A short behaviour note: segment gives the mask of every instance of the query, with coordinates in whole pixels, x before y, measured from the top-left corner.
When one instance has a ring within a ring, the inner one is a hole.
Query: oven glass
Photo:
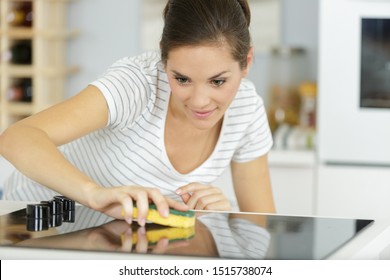
[[[360,103],[360,107],[365,108],[390,108],[390,19],[380,18],[362,18],[361,65]]]

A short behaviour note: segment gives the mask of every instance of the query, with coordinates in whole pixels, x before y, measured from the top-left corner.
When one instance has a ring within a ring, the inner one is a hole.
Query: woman
[[[230,164],[238,203],[241,211],[275,212],[267,164],[267,153],[273,144],[263,104],[251,83],[245,79],[253,59],[249,30],[250,10],[246,0],[170,0],[164,11],[165,25],[161,41],[161,54],[149,53],[135,57],[122,59],[109,68],[104,75],[72,98],[9,127],[0,137],[0,151],[23,175],[16,173],[9,179],[4,194],[6,199],[30,200],[49,199],[58,192],[86,206],[117,218],[122,218],[122,208],[127,222],[132,222],[133,200],[139,209],[138,224],[144,226],[149,202],[155,203],[162,216],[167,216],[169,207],[184,211],[190,209],[225,210],[231,209],[228,198],[213,183]]]

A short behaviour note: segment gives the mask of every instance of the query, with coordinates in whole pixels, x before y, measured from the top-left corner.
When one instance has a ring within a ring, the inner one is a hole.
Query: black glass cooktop
[[[0,217],[0,246],[8,246],[89,251],[108,252],[116,252],[120,254],[163,254],[177,256],[186,256],[234,259],[296,259],[305,260],[326,258],[353,238],[374,221],[368,220],[268,215],[245,213],[197,213],[196,223],[194,227],[184,229],[159,226],[154,224],[147,224],[145,228],[138,227],[136,223],[129,225],[123,221],[113,219],[93,210],[80,206],[76,206],[71,211],[60,216],[53,216],[48,223],[40,221],[33,221],[26,217],[26,208]]]

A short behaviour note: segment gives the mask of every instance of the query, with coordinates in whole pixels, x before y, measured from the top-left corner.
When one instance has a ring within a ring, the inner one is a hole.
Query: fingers
[[[193,183],[182,187],[177,190],[176,193],[179,194],[190,209],[201,210],[213,210],[222,211],[231,210],[231,206],[229,201],[220,189],[216,188],[216,187],[198,184]]]
[[[194,183],[192,183],[181,187],[176,190],[176,194],[182,196],[186,194],[188,194],[195,191],[207,189],[211,188],[211,186]]]
[[[135,234],[137,235],[136,239],[135,248],[134,248],[137,253],[146,253],[148,250],[148,240],[146,235],[146,231],[145,227],[139,227],[136,232]],[[131,227],[130,227],[121,235],[121,239],[122,243],[120,248],[120,251],[127,252],[131,252],[133,251],[134,239],[133,232]]]
[[[159,213],[162,217],[168,217],[169,213],[169,205],[166,198],[164,197],[158,189],[152,188],[148,188],[146,189],[149,195],[149,196],[156,206]]]
[[[145,227],[140,227],[137,231],[137,239],[136,248],[136,252],[141,253],[146,253],[148,249],[148,240],[147,240]]]
[[[133,219],[133,201],[130,196],[126,195],[122,195],[120,201],[120,202],[123,208],[122,213],[122,215],[127,223],[130,224],[132,223]]]
[[[175,209],[179,211],[188,211],[190,209],[187,205],[182,202],[174,200],[170,198],[166,198],[167,201],[169,205],[169,207]]]
[[[130,252],[132,251],[133,243],[133,234],[132,229],[133,228],[129,227],[128,228],[121,236],[121,242],[122,242],[120,250],[124,252]]]
[[[122,187],[102,188],[94,193],[93,202],[93,208],[117,219],[124,219],[127,223],[131,224],[133,221],[134,212],[133,207],[137,206],[137,219],[138,223],[141,227],[145,226],[150,204],[151,202],[155,204],[158,212],[163,217],[168,217],[170,207],[180,211],[186,211],[190,208],[183,203],[166,197],[162,195],[159,189],[155,188],[149,188],[137,186],[120,186]]]
[[[149,208],[148,199],[146,192],[140,192],[137,197],[136,203],[138,210],[138,224],[142,227],[144,227],[146,222],[146,218],[148,213]]]
[[[137,219],[138,223],[141,227],[145,226],[146,222],[147,215],[149,210],[149,199],[155,203],[160,215],[167,217],[169,213],[169,206],[167,201],[162,195],[158,189],[133,186],[129,187],[121,187],[119,191],[121,191],[121,195],[120,202],[122,204],[124,215],[125,220],[130,224],[133,220],[133,207],[136,206],[137,208]]]
[[[137,237],[134,250],[138,253],[145,253],[149,252],[150,247],[152,248],[151,252],[154,254],[162,254],[166,252],[171,249],[186,247],[190,244],[187,240],[179,241],[175,241],[174,243],[170,243],[169,238],[163,237],[157,241],[157,243],[151,247],[147,236],[145,227],[139,227],[136,232]],[[122,245],[118,250],[125,252],[129,252],[133,251],[134,240],[133,237],[133,233],[131,227],[121,235]]]
[[[169,245],[169,239],[167,238],[163,238],[159,240],[158,241],[155,247],[152,251],[153,253],[157,254],[161,254],[165,253]]]
[[[141,227],[145,226],[146,222],[147,215],[149,210],[149,201],[153,202],[156,206],[157,210],[161,216],[165,218],[169,216],[169,208],[171,207],[177,210],[182,211],[186,211],[190,208],[181,202],[168,198],[164,197],[161,193],[159,189],[155,188],[133,187],[127,187],[132,189],[128,190],[130,198],[130,200],[135,199],[138,210],[138,223]],[[123,205],[123,207],[130,207],[127,205]],[[129,222],[128,218],[125,220]],[[131,215],[133,213],[129,212]]]
[[[185,193],[180,196],[183,202],[186,203],[188,202],[191,197],[191,194],[187,193]]]
[[[225,196],[221,193],[215,192],[217,193],[210,193],[210,191],[201,191],[197,192],[194,192],[194,193],[191,198],[187,203],[187,204],[191,209],[200,210],[218,210],[216,211],[230,210],[230,203]]]

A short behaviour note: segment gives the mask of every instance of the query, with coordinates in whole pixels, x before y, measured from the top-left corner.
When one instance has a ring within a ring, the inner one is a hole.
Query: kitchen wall
[[[277,30],[279,39],[276,41],[272,36],[268,39],[273,40],[267,47],[299,47],[305,49],[307,57],[307,80],[317,82],[318,52],[318,27],[319,5],[319,0],[277,0],[280,12],[275,16],[278,16],[277,24],[278,24]],[[268,104],[268,96],[270,76],[271,56],[269,48],[259,48],[262,50],[256,53],[255,61],[251,71],[249,77],[255,84],[258,91],[265,101],[266,105]],[[260,9],[264,7],[260,5],[254,5],[255,9],[253,10],[254,18],[262,15]],[[273,28],[252,26],[252,33],[256,32],[261,28],[266,28],[268,32],[276,32]],[[252,0],[253,3],[260,2],[268,2],[261,0]],[[254,20],[251,24],[256,25],[259,21]],[[256,39],[256,34],[251,35]],[[259,42],[262,44],[267,42]]]
[[[80,69],[79,73],[70,77],[67,84],[67,95],[69,96],[78,92],[82,89],[90,82],[96,79],[109,66],[117,60],[125,56],[132,56],[138,54],[140,50],[140,9],[142,1],[136,0],[81,0],[77,1],[71,1],[69,5],[68,20],[70,28],[80,30],[80,36],[69,42],[68,59],[70,65],[78,65]]]
[[[76,75],[70,77],[67,86],[67,96],[72,95],[76,93],[101,74],[111,63],[124,56],[132,56],[149,49],[160,39],[156,33],[160,28],[153,28],[154,24],[161,24],[161,1],[151,0],[145,1],[135,0],[131,1],[125,0],[79,0],[70,3],[68,17],[69,27],[80,30],[81,36],[69,42],[68,60],[70,65],[80,65],[80,72]],[[317,70],[317,52],[318,0],[250,0],[254,14],[251,28],[257,51],[255,63],[249,77],[254,81],[260,94],[266,99],[269,56],[268,50],[271,45],[298,46],[303,47],[308,50],[309,62],[308,66],[311,80],[316,80]],[[145,17],[156,20],[153,24],[145,24]],[[144,34],[152,32],[153,36]],[[266,8],[267,13],[263,13]],[[280,11],[275,10],[279,7]]]
[[[318,32],[319,22],[319,0],[282,0],[281,10],[282,8],[281,27],[281,31],[282,35],[281,40],[281,45],[294,46],[302,46],[307,50],[308,58],[308,67],[309,79],[316,81],[318,72],[318,40],[319,36]]]

